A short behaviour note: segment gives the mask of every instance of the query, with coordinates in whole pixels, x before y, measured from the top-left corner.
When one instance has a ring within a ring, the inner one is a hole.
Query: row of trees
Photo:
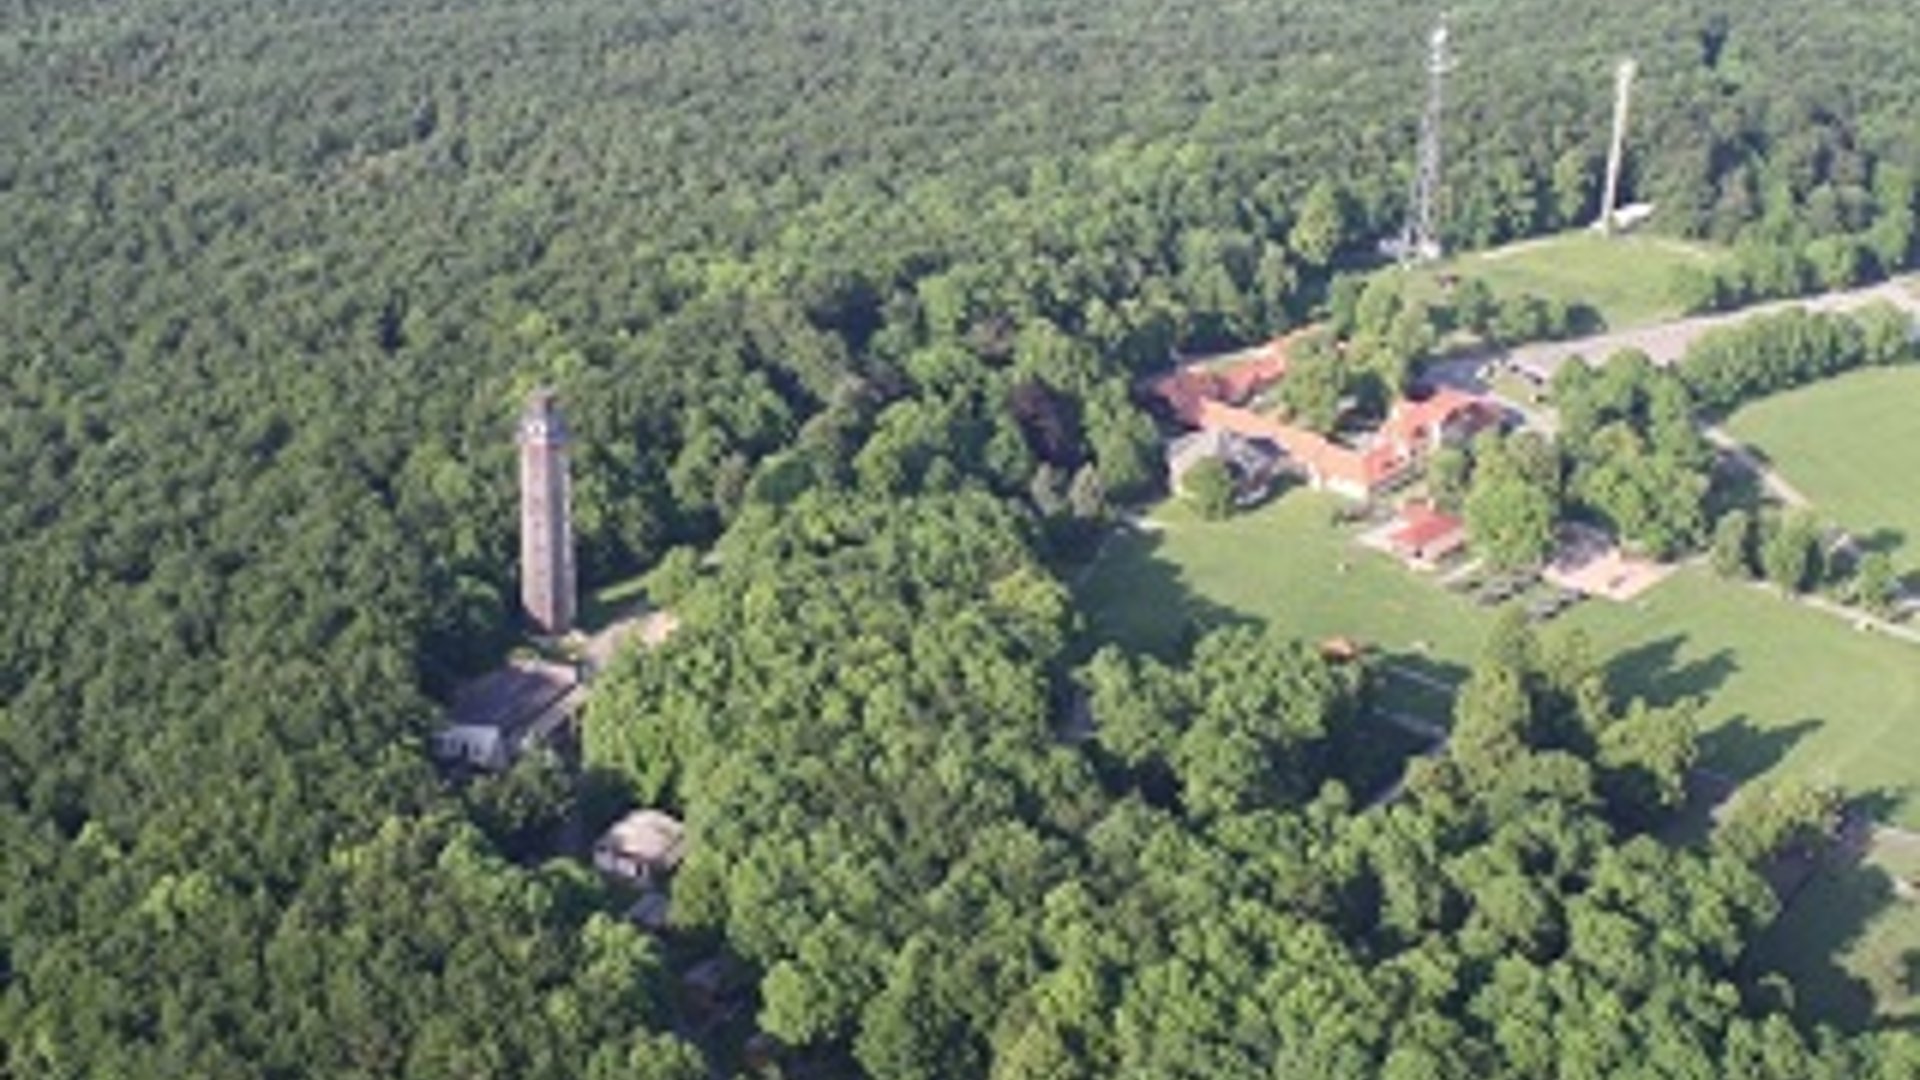
[[[1777,211],[1742,229],[1730,264],[1708,268],[1684,268],[1678,272],[1673,286],[1678,300],[1690,312],[1725,310],[1764,300],[1792,298],[1814,292],[1838,290],[1893,274],[1912,264],[1916,240],[1915,215],[1919,209],[1911,166],[1878,169],[1871,193],[1853,188],[1845,202],[1830,189],[1817,190],[1808,200],[1803,217]]]
[[[1678,369],[1700,408],[1722,414],[1747,401],[1864,365],[1888,365],[1914,359],[1913,317],[1889,301],[1877,301],[1852,313],[1841,314],[1795,309],[1757,317],[1708,333],[1692,344]]]
[[[1756,514],[1737,508],[1726,512],[1715,524],[1710,555],[1715,571],[1730,579],[1762,578],[1787,593],[1800,593],[1820,586],[1831,586],[1845,600],[1880,618],[1892,615],[1906,588],[1890,553],[1884,550],[1862,551],[1825,528],[1807,511]]]

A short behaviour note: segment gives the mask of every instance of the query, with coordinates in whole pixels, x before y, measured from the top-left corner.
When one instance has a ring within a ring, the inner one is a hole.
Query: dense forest
[[[1574,1041],[1568,1074],[1847,1076],[1919,1068],[1905,1039],[1795,1031],[1733,970],[1742,940],[1771,910],[1749,868],[1769,842],[1673,853],[1644,837],[1690,747],[1685,718],[1582,695],[1578,648],[1513,640],[1496,649],[1460,706],[1475,749],[1421,770],[1400,805],[1362,814],[1354,804],[1377,770],[1354,723],[1366,679],[1248,630],[1199,635],[1186,658],[1081,657],[1054,564],[1108,509],[1158,486],[1156,430],[1128,389],[1169,354],[1245,341],[1307,321],[1403,211],[1429,11],[1411,3],[773,0],[476,0],[0,0],[0,908],[0,1076],[695,1076],[734,1063],[678,1021],[667,949],[611,917],[602,885],[569,862],[530,860],[524,834],[565,792],[545,774],[449,790],[423,759],[422,740],[451,681],[497,657],[513,633],[511,411],[525,387],[556,384],[574,425],[582,568],[590,586],[661,563],[656,592],[687,610],[686,641],[628,665],[589,716],[589,754],[627,793],[684,810],[697,837],[675,917],[750,966],[758,1022],[800,1058],[878,1077],[1148,1075],[1539,1075]],[[1820,11],[1743,1],[1482,0],[1452,5],[1459,48],[1447,186],[1449,240],[1478,246],[1584,221],[1595,207],[1612,62],[1632,52],[1644,71],[1628,190],[1661,205],[1658,227],[1736,244],[1754,289],[1842,261],[1858,277],[1907,266],[1915,254],[1920,32],[1903,0]],[[1066,703],[1084,692],[1103,728],[1085,748],[1053,738]]]

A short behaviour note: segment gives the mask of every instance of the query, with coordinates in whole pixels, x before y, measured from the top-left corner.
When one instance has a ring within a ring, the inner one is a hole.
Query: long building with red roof
[[[1287,352],[1296,337],[1286,337],[1260,347],[1218,359],[1185,365],[1153,381],[1149,389],[1182,424],[1202,430],[1220,430],[1273,443],[1284,451],[1290,463],[1313,487],[1360,500],[1370,499],[1408,480],[1431,452],[1450,442],[1459,442],[1501,422],[1502,409],[1478,395],[1443,387],[1422,398],[1397,401],[1379,428],[1349,443],[1283,421],[1252,406],[1258,396],[1283,381],[1287,370]]]

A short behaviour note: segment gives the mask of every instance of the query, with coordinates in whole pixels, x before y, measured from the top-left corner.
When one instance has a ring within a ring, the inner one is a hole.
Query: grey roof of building
[[[1217,429],[1208,429],[1186,435],[1172,441],[1167,447],[1166,458],[1169,471],[1176,478],[1204,460],[1217,459],[1228,463],[1246,473],[1258,473],[1273,467],[1283,455],[1283,451],[1264,440],[1251,439],[1233,432]]]
[[[512,730],[528,724],[571,690],[578,683],[578,676],[571,666],[535,660],[517,661],[461,686],[455,693],[448,715],[450,726],[489,727]]]

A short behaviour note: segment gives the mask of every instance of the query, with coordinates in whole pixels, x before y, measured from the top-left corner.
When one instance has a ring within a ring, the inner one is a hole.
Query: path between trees
[[[1808,607],[1848,621],[1858,629],[1879,633],[1920,646],[1920,630],[1891,622],[1868,614],[1859,609],[1838,603],[1821,596],[1808,594],[1798,597],[1798,601]]]

